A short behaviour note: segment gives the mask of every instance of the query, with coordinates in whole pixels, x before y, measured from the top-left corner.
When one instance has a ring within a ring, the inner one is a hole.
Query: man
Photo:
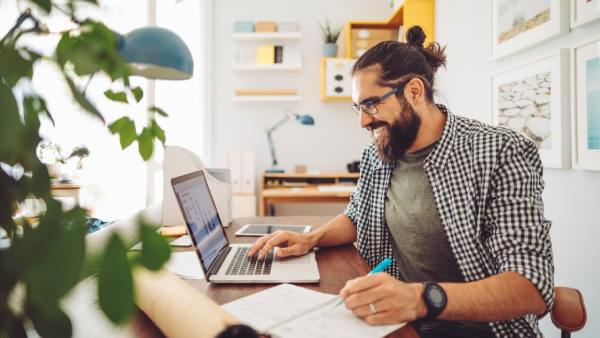
[[[353,106],[360,116],[360,125],[373,133],[374,141],[366,146],[362,156],[358,186],[344,212],[325,225],[307,234],[280,232],[259,239],[248,254],[261,257],[274,247],[279,247],[278,256],[302,255],[314,247],[332,246],[356,242],[361,255],[372,268],[388,256],[395,261],[385,272],[348,281],[340,293],[346,305],[357,316],[372,324],[387,324],[412,321],[422,337],[488,337],[541,336],[536,317],[550,310],[553,300],[553,262],[549,234],[550,222],[543,217],[542,188],[542,165],[534,143],[507,129],[488,126],[476,121],[454,115],[445,106],[433,104],[434,72],[445,63],[444,50],[435,43],[422,47],[425,36],[420,27],[412,27],[407,34],[407,43],[383,42],[366,52],[356,63],[353,70]]]

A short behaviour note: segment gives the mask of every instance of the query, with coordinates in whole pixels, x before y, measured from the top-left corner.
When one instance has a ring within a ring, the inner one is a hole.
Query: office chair
[[[561,330],[561,338],[570,338],[572,332],[581,330],[585,325],[587,319],[585,306],[581,292],[577,289],[566,287],[555,287],[554,290],[555,302],[551,314],[551,319],[554,325]]]

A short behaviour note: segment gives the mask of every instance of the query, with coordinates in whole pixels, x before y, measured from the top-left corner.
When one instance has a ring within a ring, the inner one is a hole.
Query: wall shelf
[[[269,40],[298,40],[302,38],[302,32],[273,32],[271,33],[233,33],[233,39],[236,41],[248,41]]]
[[[234,95],[232,99],[235,102],[259,102],[263,103],[272,102],[297,102],[301,101],[301,95],[275,95],[271,96],[255,95],[246,95],[242,96],[238,95]]]
[[[302,70],[302,64],[234,64],[233,69],[237,71],[287,71]]]

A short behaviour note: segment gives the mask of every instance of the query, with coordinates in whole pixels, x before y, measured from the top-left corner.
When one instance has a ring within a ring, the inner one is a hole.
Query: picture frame
[[[538,146],[541,159],[544,167],[568,169],[571,167],[571,125],[569,91],[569,49],[562,49],[557,52],[542,57],[498,72],[492,75],[492,121],[494,125],[508,128],[518,132],[531,140]]]
[[[491,45],[492,59],[498,59],[517,52],[525,48],[530,48],[550,39],[566,34],[569,30],[569,2],[565,0],[530,0],[526,1],[516,0],[491,0]]]
[[[570,0],[570,27],[575,28],[595,23],[600,21],[600,0]]]
[[[571,49],[571,87],[573,99],[571,105],[572,143],[572,165],[574,169],[591,170],[600,171],[600,35],[574,45]]]

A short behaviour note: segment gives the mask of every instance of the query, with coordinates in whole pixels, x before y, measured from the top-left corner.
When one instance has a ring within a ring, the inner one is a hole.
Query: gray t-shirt
[[[385,201],[385,219],[391,234],[393,251],[402,280],[409,283],[426,281],[447,282],[465,282],[451,249],[444,229],[440,219],[429,180],[423,166],[423,162],[438,143],[434,143],[413,153],[406,152],[402,158],[398,159],[390,181]],[[438,320],[431,323],[425,323],[421,328],[421,334],[428,336],[444,336],[451,332],[471,337],[493,337],[488,324],[479,322],[454,322]]]

